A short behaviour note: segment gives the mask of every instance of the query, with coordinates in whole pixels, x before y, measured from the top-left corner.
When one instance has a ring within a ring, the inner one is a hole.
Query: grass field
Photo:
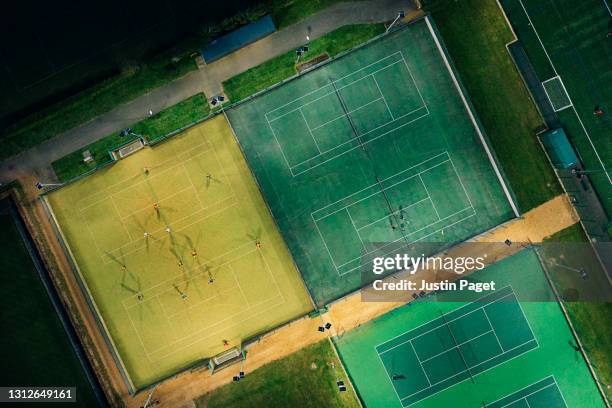
[[[359,404],[329,340],[323,340],[282,359],[274,361],[252,372],[247,372],[245,378],[238,383],[229,384],[199,398],[196,402],[197,408],[228,408],[232,407],[241,408],[258,408],[262,407],[275,408],[298,407],[302,408],[317,407],[331,407],[360,408]],[[340,393],[336,384],[336,380],[344,380],[348,391]]]
[[[595,171],[589,175],[608,213],[612,214],[612,124],[612,87],[609,82],[612,75],[612,38],[607,36],[612,18],[609,0],[588,0],[577,3],[569,0],[502,0],[504,8],[519,38],[522,42],[539,78],[543,82],[560,76],[568,95],[562,95],[570,101],[555,107],[561,124],[577,149],[586,169]],[[594,116],[594,110],[597,105],[604,111],[603,117]]]
[[[231,346],[239,346],[242,340],[306,313],[313,307],[308,295],[224,118],[218,116],[151,148],[147,148],[105,169],[48,195],[48,200],[89,292],[135,388],[139,389],[198,361],[224,351],[223,340],[228,340]]]
[[[575,225],[559,232],[545,240],[546,256],[557,263],[575,269],[573,270],[553,265],[549,266],[550,273],[560,295],[567,300],[565,304],[571,319],[587,353],[601,382],[605,384],[612,384],[612,361],[610,357],[612,353],[612,325],[610,325],[610,316],[612,316],[612,299],[606,273],[601,267],[580,225]],[[579,269],[586,269],[589,278],[583,280],[575,271]]]
[[[199,93],[176,104],[154,115],[131,126],[135,134],[142,136],[150,142],[158,139],[175,130],[179,129],[207,116],[210,112],[210,107],[206,97],[203,93]],[[113,161],[108,151],[115,149],[119,146],[137,138],[136,136],[121,137],[118,131],[99,140],[53,162],[52,166],[60,182],[66,182],[97,167]],[[84,163],[82,153],[88,149],[94,158],[94,162]]]
[[[525,212],[561,193],[560,187],[535,134],[544,124],[535,105],[532,101],[506,47],[507,43],[513,40],[512,32],[496,0],[464,0],[460,2],[448,0],[425,0],[425,8],[432,13],[479,116],[512,186],[521,210]]]
[[[559,306],[555,301],[538,259],[533,250],[524,250],[472,275],[469,279],[480,282],[496,281],[496,291],[478,294],[478,299],[472,302],[446,301],[443,294],[395,310],[346,334],[336,341],[340,355],[362,399],[368,407],[493,407],[509,407],[554,408],[575,407],[588,408],[605,406],[583,359],[570,345],[573,338]]]
[[[479,130],[470,119],[466,106],[432,34],[433,28],[423,19],[228,111],[228,116],[284,236],[317,304],[321,305],[363,285],[358,269],[367,258],[391,252],[394,246],[423,240],[439,243],[438,248],[463,240],[513,217],[513,213],[480,140]]]
[[[296,58],[295,51],[290,51],[250,69],[223,82],[223,87],[226,94],[232,102],[237,102],[255,93],[280,82],[296,74]],[[308,52],[304,57],[306,61],[324,54],[334,56],[343,51],[360,44],[377,35],[383,33],[385,29],[383,24],[365,24],[363,25],[349,25],[336,30],[310,42]]]
[[[180,77],[197,68],[195,62],[189,58],[184,58],[169,70],[167,61],[159,65],[145,65],[136,70],[125,72],[79,93],[26,118],[3,131],[2,137],[4,145],[0,152],[0,160],[9,157],[54,137],[111,110],[116,107]]]
[[[0,245],[2,249],[0,260],[0,269],[9,284],[0,285],[0,329],[4,335],[0,336],[0,356],[3,364],[0,370],[0,382],[5,386],[43,385],[48,386],[77,386],[77,403],[71,405],[78,407],[96,407],[97,402],[81,365],[77,358],[66,333],[51,303],[28,252],[9,212],[7,199],[0,203]]]
[[[277,7],[272,7],[272,17],[278,30],[280,30],[298,22],[328,7],[348,0],[290,0]]]

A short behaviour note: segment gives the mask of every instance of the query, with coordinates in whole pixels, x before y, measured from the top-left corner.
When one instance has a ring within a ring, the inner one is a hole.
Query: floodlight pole
[[[586,279],[587,275],[586,271],[584,269],[580,268],[581,269],[571,267],[567,265],[556,263],[558,262],[553,261],[549,261],[552,265],[557,266],[570,271],[578,273],[581,277],[582,279]]]
[[[48,187],[55,187],[62,186],[62,184],[60,183],[41,183],[39,182],[34,185],[38,188],[37,189],[41,190]]]
[[[603,170],[587,170],[574,168],[569,172],[574,175],[578,176],[586,174],[603,173],[609,176],[612,175],[612,172],[610,172]]]
[[[402,18],[406,15],[405,14],[404,11],[400,11],[396,17],[393,21],[388,27],[385,32],[386,33],[388,33],[391,28]]]
[[[143,407],[144,408],[148,408],[152,406],[152,401],[153,395],[159,384],[153,388],[149,394],[147,399]]]

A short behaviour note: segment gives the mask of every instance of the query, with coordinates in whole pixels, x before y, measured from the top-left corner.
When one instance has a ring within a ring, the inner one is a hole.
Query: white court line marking
[[[359,227],[360,228],[354,228],[358,231],[359,231],[370,226],[386,219],[390,216],[387,215],[369,223]],[[429,197],[426,197],[411,204],[407,206],[402,208],[402,210],[404,210],[410,208],[430,199]],[[391,215],[399,214],[400,210],[395,210]],[[438,221],[440,220],[439,218]]]
[[[269,122],[273,122],[282,118],[296,111],[297,110],[317,102],[327,97],[336,93],[336,89],[335,89],[311,101],[305,103],[296,108],[273,119]],[[393,63],[389,65],[375,71],[363,77],[349,83],[343,86],[337,88],[337,92],[343,89],[365,80],[371,77],[373,78],[375,74],[388,68],[391,66],[401,63],[401,60]],[[330,85],[326,85],[318,89],[320,89]],[[329,84],[337,82],[338,81],[333,81]]]
[[[245,302],[247,305],[247,309],[251,307],[247,298],[243,290],[237,277],[236,273],[234,269],[231,265],[231,263],[228,263],[228,266],[232,273],[236,282],[237,286],[239,289]]]
[[[135,178],[135,176],[131,176],[123,180],[105,187],[93,194],[85,197],[77,201],[76,205],[79,210],[82,211],[102,201],[106,200],[109,196],[116,195],[141,184],[145,184],[147,180],[150,181],[157,178],[166,173],[184,164],[185,161],[180,161],[177,163],[176,157],[183,153],[178,153],[170,159],[165,161],[155,167],[159,167],[169,162],[174,162],[175,164],[154,174],[146,179],[142,179],[135,183],[129,185],[117,191],[107,194],[100,199],[93,202],[82,208],[78,204],[89,197],[104,193],[106,191],[118,185],[126,183],[131,179]],[[187,160],[188,161],[201,155],[204,154],[210,150],[210,143],[208,142],[204,142],[188,150],[185,152],[193,150],[202,146],[207,145],[209,148],[201,151],[200,153]]]
[[[183,163],[183,169],[184,169],[186,173],[191,186],[193,189],[197,199],[201,207],[201,209],[204,209],[205,207],[199,196],[198,191],[194,184],[191,176],[185,165],[185,163]]]
[[[377,80],[376,80],[375,76],[372,76],[378,90],[381,95],[381,99],[382,98],[389,113],[391,117],[392,121],[395,121],[394,115],[390,109],[384,94],[381,89],[379,85]]]
[[[377,183],[369,186],[361,190],[333,203],[315,211],[313,214],[319,211],[339,202],[347,199],[351,196],[359,193],[365,190],[370,189],[374,189],[374,192],[350,204],[348,204],[317,219],[319,221],[341,211],[345,208],[350,207],[370,198],[378,195],[382,194],[380,190],[379,185]],[[450,160],[446,160],[426,169],[421,171],[416,174],[409,176],[386,187],[386,189],[390,189],[407,181],[420,176],[421,173],[428,171],[445,163]],[[383,183],[387,180],[396,176],[401,173],[398,173],[394,176],[392,176],[380,182]]]
[[[471,305],[477,302],[482,302],[483,299],[490,298],[496,294],[501,292],[508,288],[512,289],[511,285],[507,285],[495,291],[497,293],[488,294],[484,295],[477,299],[473,301],[455,309],[454,309],[448,313],[456,313],[462,310],[467,308]],[[431,321],[442,318],[437,317],[408,330],[378,344],[375,346],[378,354],[378,347],[379,347],[394,340],[420,328],[429,324]],[[471,314],[473,311],[464,314],[447,322],[447,324],[460,318],[463,316]],[[488,302],[482,306],[474,310],[476,310],[494,302],[496,299],[492,301]],[[509,296],[512,292],[507,295],[504,295],[504,297]],[[442,323],[438,328],[443,326]],[[430,331],[436,328],[429,330]]]
[[[179,229],[174,230],[175,233],[183,230],[195,224],[229,209],[239,204],[235,201],[220,209],[201,217]],[[174,221],[176,223],[188,218],[192,218],[196,215],[205,211],[212,206],[216,205],[229,200],[236,200],[236,197],[232,196],[212,204],[204,209],[195,212]],[[160,238],[155,238],[151,235],[164,231],[164,227],[161,227],[150,232],[149,239],[153,239],[160,242],[168,237]],[[128,252],[124,253],[125,256],[141,250],[146,247],[146,243],[143,237],[142,242],[145,244],[139,246]],[[131,244],[131,242],[106,252],[112,253],[118,251]],[[111,263],[108,261],[104,261],[104,256],[100,256],[105,264]]]
[[[490,361],[525,345],[534,340],[532,339],[527,341],[508,350],[506,353],[498,354],[469,368],[471,369],[475,368],[484,364]],[[479,375],[493,368],[497,367],[502,364],[504,364],[525,353],[537,349],[539,346],[538,347],[528,350],[508,360],[499,363],[493,366],[486,370],[476,373],[474,377]],[[468,372],[468,370],[464,370],[433,384],[429,387],[430,388],[457,376]],[[406,396],[402,398],[402,401],[428,389],[428,388],[425,388]],[[440,392],[459,384],[465,380],[450,385],[439,391]],[[419,400],[419,402],[434,395],[436,394],[431,394],[424,398]]]
[[[303,117],[304,122],[306,125],[310,135],[316,147],[319,152],[319,154],[321,154],[321,150],[315,138],[307,120],[300,106],[299,111],[300,112],[302,119]]]
[[[431,387],[432,384],[431,381],[424,368],[421,360],[420,359],[412,341],[410,340],[409,342],[420,366],[422,371],[426,378],[430,387]],[[380,359],[380,355],[379,353],[379,357]]]
[[[552,375],[539,380],[537,380],[517,390],[505,395],[498,399],[492,402],[487,404],[488,405],[492,405],[504,399],[513,394],[518,393],[524,390],[529,388],[537,383],[544,381],[552,377],[554,379],[554,375]],[[548,387],[548,385],[547,384],[547,386],[540,388],[543,389]]]
[[[400,51],[404,64],[406,67],[414,85],[420,98],[423,105],[427,108],[427,105],[423,97],[419,87],[410,68],[409,67],[406,60],[403,55],[403,51]]]
[[[470,342],[493,332],[493,330],[489,330],[487,331],[482,333],[470,339],[463,342],[459,343],[455,346],[452,346],[452,348],[444,350],[444,351],[437,354],[421,361],[421,363],[424,363],[451,351],[458,350],[460,353],[460,347]],[[498,355],[504,354],[503,353],[503,352],[499,354]]]
[[[389,55],[367,65],[344,76],[334,80],[328,84],[322,86],[300,96],[284,104],[279,106],[272,110],[265,113],[267,115],[278,110],[295,102],[319,91],[322,89],[332,86],[332,83],[336,83],[359,72],[364,70],[385,60],[390,58],[395,55],[399,53],[401,55],[401,51],[397,51]],[[397,61],[391,64],[399,62]]]
[[[283,158],[288,168],[292,175],[293,176],[295,177],[292,170],[292,166],[290,165],[288,160],[281,145],[271,124],[267,118],[267,116],[265,119],[276,142]]]
[[[339,116],[313,128],[311,130],[315,131],[332,123],[340,119],[347,117],[348,115],[343,113],[343,114]],[[385,98],[380,97],[382,98],[377,98],[358,107],[348,112],[349,115],[358,111],[368,106],[373,103],[377,102]],[[323,152],[324,153],[333,149],[333,148]]]
[[[363,249],[366,250],[368,250],[367,249],[360,234],[359,235],[359,230],[356,226],[354,221],[348,208],[345,208],[345,210],[349,217],[352,225],[353,227],[356,231],[360,241]]]
[[[171,282],[176,282],[177,280],[176,276],[169,278],[161,281],[140,292],[147,298],[154,298],[164,293],[168,290],[166,289],[159,291],[152,295],[146,295],[160,286],[169,284]],[[247,245],[254,245],[254,241],[250,241],[234,249],[221,254],[214,258],[210,259],[208,263],[211,264],[217,260],[240,250]],[[229,263],[248,255],[255,250],[251,250],[240,254],[230,259],[215,266],[210,270],[216,270]],[[196,272],[199,268],[201,271],[193,274],[189,279],[181,279],[179,283],[183,283],[205,273],[202,269],[204,266],[191,269]],[[137,295],[133,295],[124,299],[124,302],[132,298],[137,298]],[[127,307],[131,308],[134,307],[137,303]]]
[[[394,390],[395,394],[400,402],[401,405],[401,399],[394,384],[388,371],[383,362],[381,357],[379,355],[379,360],[387,377],[388,378],[392,389]],[[375,351],[376,353],[376,348]]]
[[[381,180],[383,184],[387,181],[424,164],[437,158],[443,155],[445,155],[450,158],[450,157],[447,151],[438,154],[417,164],[411,166],[397,173],[386,178]],[[344,197],[322,207],[312,212],[314,214],[327,208],[343,201],[364,191],[372,188],[377,186],[379,184],[374,183]],[[449,160],[447,159],[427,169],[433,168]],[[415,175],[406,178],[401,181],[405,181],[409,179]],[[402,182],[395,182],[394,185]]]
[[[496,299],[468,312],[457,317],[447,321],[446,325],[480,311],[485,307],[507,297],[511,296],[514,293],[510,292],[510,293]],[[417,335],[390,348],[378,354],[383,354],[396,348],[404,344],[409,341],[412,341],[436,331],[437,330],[443,328],[444,324],[440,324],[440,325]],[[392,339],[386,341],[378,345],[383,345],[401,336],[417,329],[424,325],[422,325],[403,333],[399,335]],[[457,346],[453,346],[445,351],[451,350]],[[455,313],[455,310],[451,311]],[[504,289],[503,287],[500,291]],[[428,324],[428,322],[424,324]],[[467,341],[471,341],[471,339]]]
[[[128,316],[128,320],[129,319],[133,329],[143,349],[144,353],[150,363],[152,361],[141,337],[139,332],[134,323],[132,318],[127,309],[125,309],[125,305],[123,305],[125,311]]]
[[[357,257],[338,266],[337,269],[341,268],[343,266],[353,262],[376,251],[383,249],[391,245],[396,242],[400,241],[411,236],[428,228],[438,223],[461,213],[467,210],[472,209],[474,213],[448,225],[446,225],[412,242],[418,242],[423,239],[428,237],[440,231],[451,227],[458,223],[463,221],[476,215],[475,211],[471,207],[467,207],[446,217],[439,221],[434,222],[426,226],[414,231],[395,240],[390,242],[387,244],[361,256]],[[354,270],[359,268],[361,266],[357,266],[353,268],[341,273],[337,270],[340,276],[349,273]]]
[[[482,309],[487,320],[494,334],[502,352],[505,352],[504,348],[501,343],[491,322],[487,312],[486,313],[486,309],[482,308],[484,309]]]
[[[398,335],[375,346],[375,350],[381,362],[382,362],[381,354],[392,349],[383,351],[382,353],[378,351],[379,347],[432,322],[429,321]],[[510,293],[492,301],[488,302],[482,306],[470,312],[453,319],[451,321],[459,319],[498,301],[509,296],[514,295],[520,305],[511,285],[508,286],[501,288],[500,291],[510,287],[511,291]],[[463,370],[426,388],[421,389],[409,395],[399,398],[400,403],[406,399],[425,391],[441,383],[464,373],[469,370]],[[505,361],[495,365],[477,373],[475,376],[482,374],[500,365],[511,361],[531,351],[538,349],[539,345],[536,340],[536,347],[525,351]],[[492,357],[477,364],[472,367],[473,368],[477,367],[493,359],[503,355],[523,346],[534,340],[535,336],[533,338],[502,353]],[[452,384],[432,394],[428,395],[423,398],[419,399],[419,402],[429,398],[447,389],[466,381],[465,379],[453,384]],[[461,307],[452,311],[454,313],[473,304],[474,302]],[[476,303],[492,295],[486,295],[475,301]],[[442,325],[441,325],[433,329],[427,331],[429,332],[439,329]],[[402,343],[412,342],[416,336]],[[388,370],[383,366],[388,376]],[[395,387],[392,382],[393,389],[395,389]],[[398,347],[397,345],[392,348]]]
[[[567,401],[566,401],[562,391],[557,382],[553,374],[552,378],[553,377],[554,384],[556,385],[559,392],[561,396],[563,401],[566,408],[568,407]]]
[[[221,172],[222,177],[225,179],[225,183],[230,187],[231,194],[226,197],[210,203],[202,208],[173,221],[170,226],[189,218],[193,217],[200,212],[229,200],[235,199],[236,201],[228,206],[227,208],[215,211],[211,214],[218,214],[226,209],[237,205],[237,196],[226,169],[220,162],[215,148],[212,143],[207,143],[210,148],[173,167],[183,166],[183,170],[189,175],[189,173],[186,169],[185,164],[190,161],[195,159],[210,151],[212,151],[215,160]],[[188,187],[163,199],[159,202],[167,201],[166,200],[191,188],[198,199],[199,200],[198,192],[192,182],[192,187]],[[175,232],[181,231],[194,224],[209,217],[205,216],[206,217],[199,218],[195,221],[184,226],[180,229],[176,230]],[[108,251],[110,253],[120,250],[133,242],[131,235],[128,233],[130,237],[130,242],[122,245],[112,250]],[[152,231],[147,231],[151,234],[155,234],[164,230],[166,227],[161,227]],[[142,209],[134,211],[123,219],[130,217],[139,212],[144,211]],[[146,246],[146,242],[144,246],[142,245],[129,252],[130,254],[139,250]],[[104,257],[101,256],[104,263],[108,265],[108,262],[104,262]],[[159,241],[161,240],[151,237],[149,238]],[[126,187],[124,190],[128,189],[130,187]]]
[[[390,113],[392,120],[380,125],[361,135],[364,136],[396,121],[402,118],[410,115],[424,108],[427,114],[418,117],[410,122],[403,124],[372,139],[366,142],[369,143],[395,130],[412,123],[417,120],[429,115],[429,111],[411,71],[404,58],[402,53],[399,51],[391,55],[399,53],[402,59],[375,71],[365,76],[342,87],[339,90],[365,79],[371,76],[374,80]],[[396,118],[388,107],[384,94],[380,88],[374,75],[402,61],[408,71],[411,80],[418,93],[422,103],[422,106]],[[337,149],[353,142],[353,138],[348,140],[322,152],[321,153],[294,165],[290,165],[281,145],[270,123],[296,110],[300,110],[305,106],[331,94],[335,93],[335,90],[321,97],[302,105],[271,120],[268,118],[268,114],[277,110],[302,98],[331,85],[325,85],[317,89],[297,98],[290,102],[264,114],[271,131],[280,149],[286,164],[289,168],[292,175],[295,177],[341,155],[351,151],[357,147],[353,147],[335,156],[298,173],[294,173],[293,169],[319,157],[321,155]],[[378,62],[376,62],[367,66],[346,76],[349,76],[364,69]],[[357,110],[376,101],[371,101],[366,104],[356,109]],[[318,128],[311,129],[311,135],[313,130]]]
[[[475,116],[454,72],[435,32],[430,21],[429,16],[425,16],[425,20],[433,40],[444,63],[456,89],[461,99],[468,114],[468,116],[479,138],[487,156],[501,185],[507,200],[511,207],[516,217],[520,217],[520,213],[501,172],[493,156],[493,154],[479,126],[479,123]]]
[[[263,259],[267,267],[268,272],[272,278],[277,288],[277,295],[280,295],[282,301],[277,304],[272,305],[272,306],[257,313],[249,315],[245,318],[230,325],[229,327],[233,327],[240,323],[260,314],[265,313],[287,302],[286,301],[279,287],[273,274],[269,268],[269,266],[264,255]],[[197,339],[190,343],[178,348],[173,348],[173,351],[157,358],[155,361],[165,358],[179,351],[213,335],[217,332],[213,332],[208,335]],[[231,319],[237,315],[245,312],[241,311],[233,314],[225,318],[226,319],[217,320],[213,326],[217,326],[223,322]],[[177,341],[183,341],[187,338],[192,337],[197,334],[202,332],[202,331],[210,329],[211,325],[191,333],[191,335],[184,337]],[[256,303],[250,308],[246,310],[252,309],[257,306],[275,300],[275,296],[270,298]],[[166,348],[177,342],[173,342],[161,348]],[[158,353],[161,349],[151,352],[152,355]],[[220,330],[227,330],[227,327]]]
[[[524,400],[530,408],[530,404],[528,402],[527,398],[550,387],[556,386],[556,382],[545,386],[522,397],[502,406],[502,407],[499,408],[504,408],[509,406],[519,401]]]
[[[345,150],[331,157],[311,166],[304,170],[294,173],[292,169],[317,158],[321,156],[316,156],[306,160],[290,168],[292,174],[295,177],[311,170],[339,157],[351,152],[356,149],[360,148],[360,146],[356,145]],[[390,133],[402,128],[415,122],[429,115],[429,112],[428,112],[385,132],[371,139],[367,140],[364,144],[368,144],[385,136]],[[377,127],[367,132],[360,134],[361,137],[366,135],[393,122],[388,122]],[[425,108],[427,111],[427,107],[422,107],[396,118],[396,121],[415,112],[419,111]],[[354,138],[327,151],[328,152],[344,145],[354,142]]]
[[[572,108],[581,126],[583,131],[589,142],[610,184],[612,184],[612,180],[611,173],[607,169],[600,156],[591,138],[574,105],[570,95],[567,93],[569,99],[572,104]],[[535,26],[531,20],[530,16],[525,7],[522,0],[518,0],[529,22],[529,24],[532,28],[541,46],[545,53],[550,64],[554,71],[555,75],[559,76],[555,66],[544,45]]]
[[[420,181],[426,192],[427,196],[427,198],[429,198],[431,202],[431,204],[439,220],[441,219],[439,213],[431,196],[422,178],[421,173],[419,173],[418,176]],[[450,162],[450,158],[449,156],[449,160]]]

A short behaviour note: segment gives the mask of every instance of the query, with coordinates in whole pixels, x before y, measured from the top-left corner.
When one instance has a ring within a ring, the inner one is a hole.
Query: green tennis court
[[[488,408],[566,408],[567,405],[553,375],[548,377],[513,393],[499,400],[487,405]]]
[[[569,0],[502,0],[503,7],[536,72],[546,91],[561,125],[578,151],[585,168],[592,171],[589,175],[608,214],[612,213],[612,145],[609,140],[612,133],[612,87],[610,83],[612,72],[612,38],[607,34],[612,28],[612,8],[610,0],[588,0],[577,2]],[[593,115],[596,106],[603,110],[603,116]]]
[[[414,407],[425,408],[454,407],[458,408],[491,407],[531,408],[538,407],[605,407],[594,381],[582,357],[573,347],[573,337],[560,308],[553,296],[538,258],[533,250],[527,249],[471,275],[468,279],[479,282],[495,281],[497,290],[476,296],[465,295],[460,302],[458,293],[439,294],[396,309],[335,339],[340,356],[364,404],[369,407]]]
[[[431,321],[426,324],[376,346],[376,350],[403,406],[408,406],[504,362],[536,347],[537,342],[511,287],[507,287]],[[403,381],[395,380],[396,376]]]
[[[362,285],[359,269],[373,257],[390,253],[400,245],[421,241],[440,242],[437,249],[461,241],[513,217],[511,193],[505,184],[481,129],[430,19],[424,18],[396,32],[386,35],[335,60],[235,107],[227,112],[237,137],[298,266],[317,303],[322,305]]]

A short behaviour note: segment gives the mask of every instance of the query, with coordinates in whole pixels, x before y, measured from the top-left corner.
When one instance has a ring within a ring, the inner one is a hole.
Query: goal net
[[[144,141],[140,138],[135,140],[111,152],[114,160],[122,159],[142,149],[145,145]]]
[[[541,83],[549,100],[555,112],[563,110],[572,106],[571,101],[563,83],[560,77],[556,76],[547,80]]]

